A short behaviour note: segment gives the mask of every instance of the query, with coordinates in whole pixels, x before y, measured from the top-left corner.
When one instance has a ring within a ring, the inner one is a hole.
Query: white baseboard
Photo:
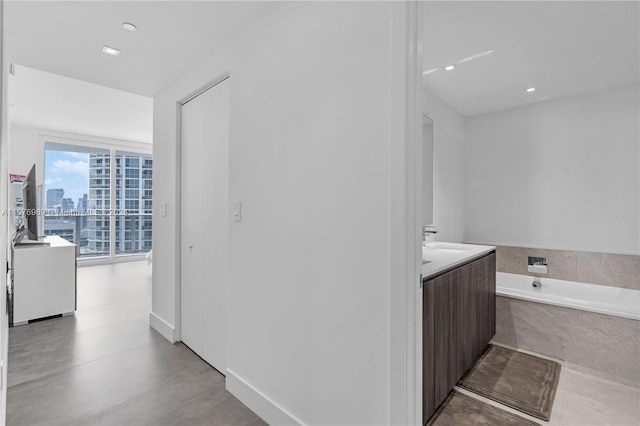
[[[302,425],[303,423],[292,415],[288,413],[265,395],[241,378],[231,370],[226,369],[226,389],[271,426],[288,425]]]
[[[150,312],[149,317],[149,322],[151,327],[155,330],[161,335],[172,343],[176,343],[175,332],[175,328],[169,324],[161,318],[152,312]]]

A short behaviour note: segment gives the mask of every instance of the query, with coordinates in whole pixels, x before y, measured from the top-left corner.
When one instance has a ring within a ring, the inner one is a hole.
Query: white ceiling
[[[6,50],[8,61],[29,67],[137,94],[152,97],[202,61],[208,55],[272,6],[271,2],[173,1],[34,1],[12,0],[5,1],[6,25]],[[102,53],[103,44],[120,49],[122,53],[116,58]],[[132,22],[139,28],[135,33],[122,29],[123,22]]]
[[[125,140],[151,143],[153,130],[153,102],[151,98],[122,91],[21,66],[16,66],[14,75],[9,76],[8,103],[10,123],[31,127]]]
[[[424,3],[424,25],[423,70],[438,69],[423,77],[425,87],[463,115],[469,116],[555,98],[638,82],[640,75],[640,2],[592,1],[430,1]],[[461,60],[492,49],[493,53],[460,63]],[[450,64],[457,64],[458,68],[447,72],[441,68]],[[524,89],[533,86],[538,88],[533,94],[526,93]]]

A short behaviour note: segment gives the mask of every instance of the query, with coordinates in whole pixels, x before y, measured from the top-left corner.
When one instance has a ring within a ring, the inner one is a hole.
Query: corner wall
[[[391,176],[389,160],[392,151],[390,117],[394,106],[390,101],[391,67],[391,3],[308,2],[279,4],[272,13],[257,21],[200,65],[154,98],[154,169],[164,171],[154,175],[154,206],[167,202],[166,217],[154,212],[154,249],[152,318],[168,339],[179,339],[179,164],[177,102],[220,76],[230,73],[230,201],[243,201],[242,222],[230,224],[229,342],[227,380],[233,392],[268,422],[315,424],[390,424],[390,297],[393,274],[390,270]]]

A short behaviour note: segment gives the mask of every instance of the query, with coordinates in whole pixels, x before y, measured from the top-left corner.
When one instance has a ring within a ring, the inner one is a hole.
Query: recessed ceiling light
[[[456,66],[454,65],[447,65],[449,66],[445,66],[444,68],[446,71],[450,71],[456,68]]]
[[[134,24],[126,22],[122,24],[122,25],[125,30],[132,31],[136,31],[137,27]]]
[[[433,69],[429,69],[423,72],[423,76],[425,76],[432,73],[437,71],[439,69],[435,68],[431,68]]]
[[[536,88],[534,87],[530,87],[524,90],[529,93],[537,91],[536,90]]]
[[[109,54],[114,56],[118,56],[120,54],[120,50],[116,48],[111,47],[104,45],[102,51],[104,53]]]

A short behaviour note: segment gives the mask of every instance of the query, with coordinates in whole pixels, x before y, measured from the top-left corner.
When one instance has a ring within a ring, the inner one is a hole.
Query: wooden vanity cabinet
[[[495,251],[491,253],[440,275],[427,279],[423,286],[423,423],[425,424],[447,397],[449,393],[486,346],[495,334],[495,295],[496,260]]]

